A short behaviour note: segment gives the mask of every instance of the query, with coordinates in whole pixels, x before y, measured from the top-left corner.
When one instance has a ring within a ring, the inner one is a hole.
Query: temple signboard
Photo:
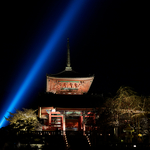
[[[66,116],[82,116],[82,112],[80,111],[67,111],[66,114]]]

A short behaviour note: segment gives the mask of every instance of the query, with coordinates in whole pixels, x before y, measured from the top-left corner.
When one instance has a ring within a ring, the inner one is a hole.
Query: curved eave
[[[73,71],[63,71],[57,74],[49,74],[51,75],[47,74],[48,77],[54,78],[57,79],[55,78],[62,79],[63,78],[64,79],[70,78],[69,79],[81,78],[79,79],[84,78],[82,79],[94,78],[94,75],[81,74],[72,70]]]
[[[87,77],[56,77],[47,75],[47,77],[55,79],[62,79],[69,80],[67,79],[72,80],[91,80],[92,79],[93,81],[94,77],[95,76]]]

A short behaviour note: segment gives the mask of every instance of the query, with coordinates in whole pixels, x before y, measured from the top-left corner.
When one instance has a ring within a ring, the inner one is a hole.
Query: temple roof
[[[98,96],[90,95],[91,94],[79,95],[60,95],[48,93],[41,93],[35,101],[37,102],[35,103],[34,101],[33,105],[35,106],[35,104],[42,107],[48,107],[53,106],[53,107],[70,108],[91,108],[98,107],[103,104],[104,101],[102,97]],[[37,106],[36,107],[37,109]]]
[[[90,77],[94,77],[94,75],[86,74],[79,73],[74,71],[75,70],[69,71],[64,70],[64,71],[61,72],[56,74],[46,74],[51,77],[65,78],[80,78],[84,77],[85,78]]]

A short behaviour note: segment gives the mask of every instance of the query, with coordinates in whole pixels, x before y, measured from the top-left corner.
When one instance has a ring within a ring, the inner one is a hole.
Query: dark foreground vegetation
[[[67,142],[66,144],[65,137],[61,131],[52,131],[54,132],[46,131],[40,131],[28,132],[22,131],[17,134],[11,131],[11,132],[7,129],[2,128],[1,130],[0,128],[0,139],[1,143],[0,146],[0,150],[31,150],[43,150],[47,149],[64,150],[84,150],[82,149],[91,150],[95,150],[107,148],[120,149],[120,148],[125,149],[133,149],[150,148],[149,137],[145,137],[145,141],[143,142],[137,141],[133,139],[132,143],[128,143],[121,141],[113,135],[109,135],[105,134],[105,135],[101,134],[98,132],[85,132],[85,134],[82,133],[84,132],[72,131],[66,131]],[[89,141],[87,140],[86,136],[88,137]]]

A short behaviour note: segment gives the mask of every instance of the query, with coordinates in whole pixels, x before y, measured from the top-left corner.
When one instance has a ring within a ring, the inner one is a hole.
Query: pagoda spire
[[[70,49],[69,38],[67,38],[67,67],[64,69],[67,71],[72,71],[72,69],[70,61]]]

